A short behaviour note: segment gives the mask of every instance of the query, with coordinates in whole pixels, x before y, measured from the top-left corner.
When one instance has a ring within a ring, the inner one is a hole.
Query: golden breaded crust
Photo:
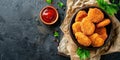
[[[108,25],[109,23],[110,25],[110,19],[104,19],[103,21],[97,24],[96,25],[97,28],[103,27]]]
[[[81,22],[75,22],[74,24],[73,22],[72,29],[74,34],[77,32],[81,32]]]
[[[88,12],[88,14],[89,20],[90,18],[93,23],[98,23],[103,20],[104,16],[103,12],[101,10],[97,8],[90,8]]]
[[[78,43],[84,46],[90,46],[91,45],[91,41],[87,36],[80,32],[76,32],[75,34],[76,40],[77,38]]]
[[[103,46],[104,42],[107,38],[108,37],[106,29],[105,25],[106,26],[111,23],[110,19],[106,19],[104,18],[104,14],[100,9],[96,8],[89,8],[89,10],[86,14],[86,11],[79,11],[76,16],[75,18],[75,22],[73,23],[72,28],[74,35],[80,45],[82,45],[88,47],[88,46],[99,47]]]
[[[107,36],[108,38],[107,32],[105,27],[101,27],[103,28],[97,28],[95,29],[95,33],[98,33],[103,40],[106,40]]]
[[[88,19],[87,17],[83,19],[81,23],[81,31],[86,35],[90,35],[94,33],[95,29],[95,27],[94,23],[90,22],[89,17]]]
[[[79,11],[76,16],[75,21],[76,22],[81,22],[83,18],[87,16],[87,13],[84,11]]]
[[[89,37],[91,39],[92,43],[91,43],[93,47],[99,47],[103,45],[104,44],[104,40],[98,35],[100,34],[95,33]]]

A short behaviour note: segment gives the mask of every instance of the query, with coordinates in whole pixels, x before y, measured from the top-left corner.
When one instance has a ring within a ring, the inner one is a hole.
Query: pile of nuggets
[[[108,35],[107,34],[106,27],[109,23],[110,25],[110,19],[106,18],[104,18],[104,14],[100,9],[96,8],[89,8],[88,14],[86,11],[82,10],[80,10],[77,14],[75,18],[75,21],[72,25],[72,29],[76,39],[77,39],[78,43],[84,46],[89,47],[87,46],[99,47],[103,45],[105,40],[107,39]]]

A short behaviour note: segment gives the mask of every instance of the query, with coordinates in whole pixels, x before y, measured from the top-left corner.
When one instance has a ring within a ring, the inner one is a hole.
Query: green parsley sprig
[[[63,2],[58,2],[57,4],[60,8],[64,7],[64,6]]]
[[[46,3],[51,4],[52,4],[53,0],[46,0]]]
[[[110,4],[103,0],[97,0],[97,2],[100,8],[107,12],[108,14],[112,15],[117,14],[118,9],[119,11],[120,1],[119,4],[114,4],[112,3]],[[111,1],[114,2],[114,1],[115,0]]]
[[[85,60],[90,57],[90,51],[88,50],[83,49],[79,47],[77,50],[77,54],[80,58],[80,60]]]
[[[54,37],[58,37],[59,35],[59,34],[56,30],[54,33]]]

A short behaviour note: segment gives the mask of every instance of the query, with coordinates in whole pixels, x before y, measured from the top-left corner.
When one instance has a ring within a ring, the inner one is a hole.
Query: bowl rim
[[[44,7],[43,7],[40,12],[39,14],[39,18],[44,24],[48,25],[52,25],[58,21],[58,17],[59,17],[57,9],[53,6],[49,5]],[[55,10],[57,16],[56,17],[54,21],[50,23],[45,22],[42,18],[41,15],[44,9],[48,8],[46,7],[53,8],[51,9]]]
[[[89,50],[95,50],[103,47],[106,46],[109,41],[112,40],[112,35],[113,37],[112,33],[113,35],[113,24],[112,20],[113,20],[108,13],[107,14],[104,10],[97,6],[86,6],[84,7],[83,7],[77,10],[72,16],[71,21],[70,19],[69,30],[70,36],[75,44],[79,47]],[[108,36],[104,43],[101,47],[95,47],[89,48],[79,44],[77,41],[77,40],[73,34],[72,27],[73,22],[74,23],[73,19],[74,20],[73,18],[75,18],[77,14],[80,10],[82,10],[86,9],[87,7],[88,9],[91,8],[97,8],[101,10],[104,14],[105,16],[106,14],[111,21],[111,23],[109,24],[111,28],[110,29],[109,35]]]

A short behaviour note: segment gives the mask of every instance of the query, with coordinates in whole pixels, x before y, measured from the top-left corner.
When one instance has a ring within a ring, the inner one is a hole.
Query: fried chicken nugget
[[[95,33],[88,38],[90,38],[92,42],[91,45],[94,47],[99,47],[103,45],[104,44],[104,40],[98,35],[100,34]]]
[[[84,46],[90,46],[91,44],[91,40],[85,35],[81,32],[76,32],[75,34],[76,40],[77,38],[78,43]]]
[[[75,22],[74,24],[73,22],[72,29],[74,34],[77,32],[81,32],[81,22]]]
[[[86,17],[82,20],[81,25],[81,30],[85,35],[89,35],[93,34],[95,30],[95,26],[94,23],[90,22],[89,18],[87,17]]]
[[[96,25],[97,28],[103,27],[109,24],[110,24],[110,19],[104,19],[104,20]]]
[[[106,40],[107,36],[108,38],[107,32],[105,27],[100,27],[102,28],[97,28],[95,29],[95,33],[98,33],[103,40]]]
[[[103,20],[104,16],[103,12],[99,9],[97,8],[90,8],[88,12],[88,16],[91,20],[93,23],[97,23]]]
[[[82,21],[83,18],[87,16],[87,13],[84,11],[79,11],[76,16],[75,21],[76,22]]]

